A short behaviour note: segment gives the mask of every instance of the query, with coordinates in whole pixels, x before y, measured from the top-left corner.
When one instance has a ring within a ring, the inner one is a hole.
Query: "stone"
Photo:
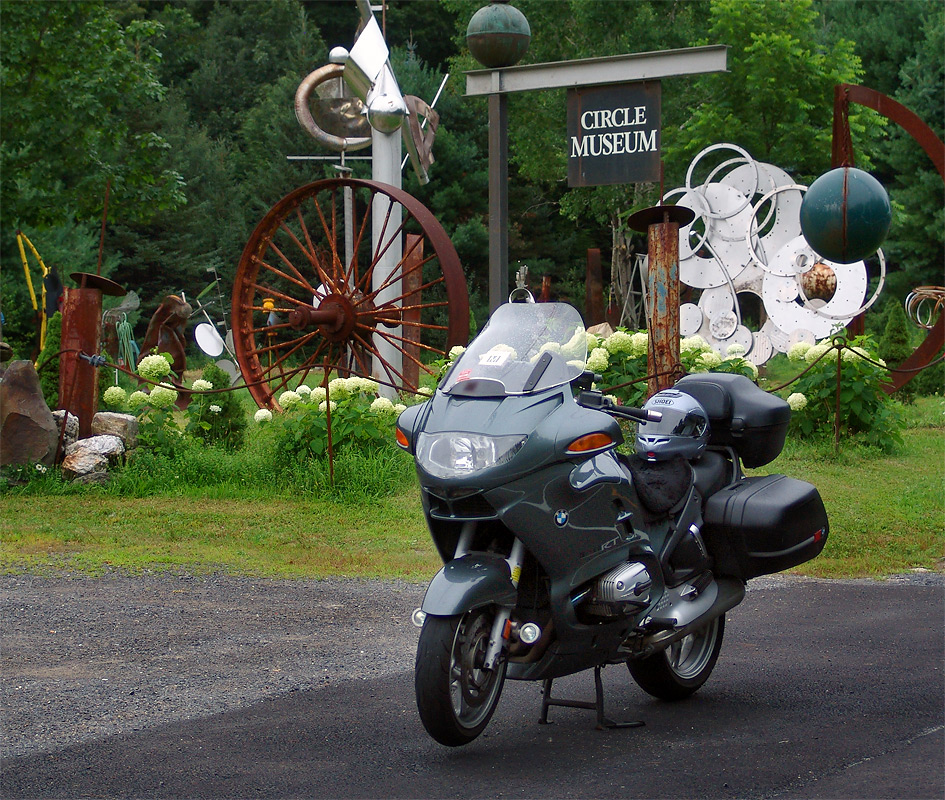
[[[614,330],[609,323],[604,322],[594,326],[587,328],[587,332],[595,335],[602,339],[606,338],[613,334]]]
[[[38,376],[31,361],[11,361],[0,381],[0,466],[11,464],[42,463],[50,467],[54,461],[59,432],[52,414],[44,399]]]
[[[119,436],[109,435],[98,435],[79,440],[66,449],[66,457],[79,454],[96,454],[105,457],[109,463],[115,464],[120,462],[125,452],[124,444]]]
[[[92,435],[111,435],[119,437],[122,441],[126,450],[134,449],[137,445],[137,441],[139,426],[138,420],[134,415],[114,412],[97,412],[92,419],[91,428]]]
[[[89,476],[95,473],[107,474],[107,470],[109,462],[108,457],[96,452],[77,448],[72,453],[67,454],[61,465],[63,480],[89,482]]]
[[[66,415],[66,428],[62,438],[63,446],[63,451],[70,445],[77,441],[79,436],[79,424],[77,416],[62,409],[51,412],[55,421],[57,432],[57,440],[61,429],[63,416]]]

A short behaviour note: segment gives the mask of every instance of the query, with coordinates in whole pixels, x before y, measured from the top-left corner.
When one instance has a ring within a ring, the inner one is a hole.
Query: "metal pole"
[[[508,260],[508,120],[507,98],[504,94],[489,95],[489,304],[490,312],[507,300],[509,295]]]

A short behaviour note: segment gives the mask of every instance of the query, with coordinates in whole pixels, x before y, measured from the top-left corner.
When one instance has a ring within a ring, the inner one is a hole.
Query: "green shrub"
[[[791,425],[794,432],[803,438],[833,436],[838,415],[840,422],[840,433],[887,452],[901,444],[902,417],[898,405],[881,387],[888,379],[888,371],[876,354],[875,344],[869,336],[848,339],[845,331],[813,346],[802,344],[793,346],[787,355],[793,361],[809,368],[786,392],[790,392],[787,399],[793,410]],[[838,358],[840,368],[839,416],[837,411]]]
[[[900,366],[913,352],[910,333],[910,324],[907,319],[903,306],[897,302],[887,304],[883,334],[878,343],[877,350],[878,355],[891,367],[895,368]],[[916,394],[916,384],[911,381],[896,391],[896,397],[903,402],[913,402]]]
[[[218,443],[232,450],[239,448],[242,444],[247,423],[245,411],[236,392],[230,391],[205,394],[198,390],[192,395],[187,411],[186,432],[210,445]],[[230,384],[230,376],[212,362],[204,367],[201,377],[214,390],[228,388]],[[203,386],[195,381],[195,387]]]

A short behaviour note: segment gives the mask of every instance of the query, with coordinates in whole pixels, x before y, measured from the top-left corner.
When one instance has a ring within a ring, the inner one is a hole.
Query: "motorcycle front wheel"
[[[662,700],[673,701],[684,699],[696,692],[708,679],[717,661],[724,635],[724,614],[709,623],[706,627],[687,636],[672,644],[664,650],[641,660],[627,662],[628,668],[633,679],[644,691]]]
[[[504,659],[495,670],[485,670],[482,665],[489,641],[494,612],[484,607],[461,615],[446,617],[427,616],[420,634],[415,669],[415,689],[420,718],[427,732],[439,743],[449,746],[464,745],[476,738],[486,727],[497,706],[505,679],[506,665]]]

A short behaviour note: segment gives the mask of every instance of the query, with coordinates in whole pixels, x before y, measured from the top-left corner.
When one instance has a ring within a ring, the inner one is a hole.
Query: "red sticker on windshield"
[[[459,382],[467,380],[471,377],[472,369],[464,369],[457,374],[456,382]]]

